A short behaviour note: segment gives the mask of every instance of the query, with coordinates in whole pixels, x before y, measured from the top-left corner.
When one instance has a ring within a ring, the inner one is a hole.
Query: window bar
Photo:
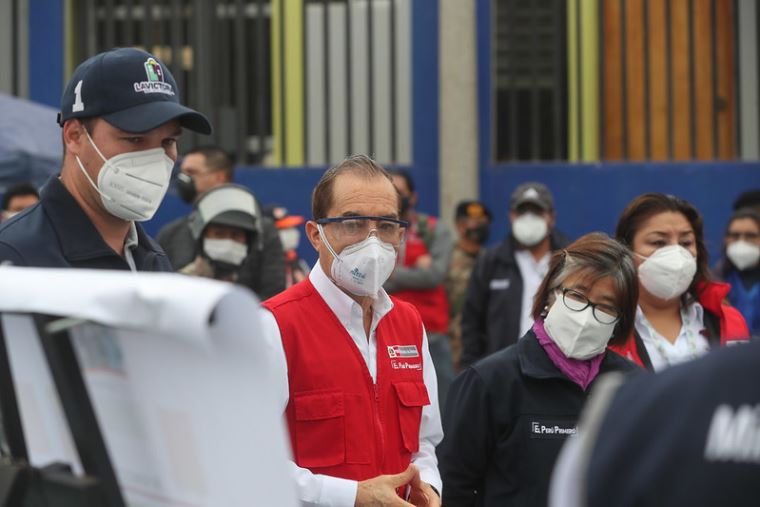
[[[308,163],[309,144],[311,141],[308,134],[309,117],[308,112],[309,103],[308,90],[308,82],[307,47],[309,36],[307,13],[307,5],[310,0],[302,0],[301,5],[302,33],[302,54],[303,84],[302,88],[303,116],[302,131],[303,147],[305,158],[305,163]],[[327,150],[325,153],[329,153]]]
[[[254,111],[256,131],[258,138],[258,149],[257,158],[259,163],[262,163],[266,156],[266,143],[267,131],[265,93],[267,75],[262,71],[255,71],[254,95],[255,107]],[[264,0],[256,0],[256,10],[255,33],[256,47],[254,53],[254,69],[259,69],[263,70],[265,67],[265,59],[264,50],[266,41],[265,36],[265,25]]]
[[[530,80],[531,84],[530,97],[531,137],[531,159],[537,162],[540,158],[540,148],[539,144],[540,132],[539,128],[540,118],[539,90],[538,73],[538,53],[537,49],[538,41],[538,12],[539,8],[535,2],[531,2],[530,9],[531,40],[530,45]]]
[[[576,44],[576,82],[577,104],[577,140],[578,144],[577,149],[577,161],[581,163],[584,159],[583,146],[583,113],[582,86],[583,82],[582,77],[582,50],[581,46],[582,42],[581,23],[581,8],[580,6],[581,0],[576,0],[575,4]]]
[[[105,50],[109,50],[115,46],[115,29],[114,6],[113,0],[105,0],[103,9],[99,12],[103,14],[102,18],[104,31],[104,36],[103,40]]]
[[[651,160],[652,156],[651,149],[651,119],[650,86],[650,52],[649,29],[649,0],[643,0],[643,21],[642,23],[644,43],[644,98],[645,144],[645,156],[647,160]]]
[[[627,41],[626,18],[626,0],[620,0],[620,11],[621,55],[621,60],[622,108],[622,130],[623,157],[626,161],[629,157],[628,128],[628,104],[627,100],[628,96],[627,67]]]
[[[352,92],[353,88],[351,51],[352,49],[351,10],[352,0],[345,0],[346,5],[345,24],[345,38],[346,42],[345,53],[346,77],[346,87],[347,91],[346,96],[347,146],[347,150],[349,154],[353,152],[352,116],[353,112],[353,99]]]
[[[598,5],[598,63],[599,67],[598,74],[600,82],[599,121],[599,128],[600,138],[599,140],[600,160],[604,160],[606,155],[605,120],[605,115],[606,87],[604,81],[604,60],[605,56],[604,49],[605,45],[604,38],[605,13],[604,6],[605,0],[599,0]]]
[[[554,0],[552,12],[554,19],[554,39],[553,90],[553,112],[554,160],[562,160],[562,146],[561,141],[562,137],[562,107],[561,98],[562,94],[560,69],[562,64],[562,58],[564,46],[564,42],[558,34],[562,34],[561,25],[562,17],[560,13],[564,5],[564,0]]]
[[[135,45],[134,28],[133,0],[124,0],[122,9],[126,13],[123,20],[124,32],[124,39],[123,44],[126,46],[131,46]]]
[[[333,159],[330,152],[331,144],[331,113],[330,90],[330,77],[331,73],[330,68],[331,63],[330,58],[330,51],[329,36],[330,32],[329,11],[330,0],[322,0],[323,6],[323,41],[324,63],[324,99],[324,109],[325,113],[324,118],[325,123],[324,128],[325,157],[326,157],[325,163],[330,164]]]
[[[507,64],[506,67],[509,85],[509,114],[510,158],[514,161],[519,160],[518,145],[517,117],[518,95],[517,88],[518,84],[513,71],[515,64],[516,57],[515,44],[517,38],[514,33],[515,29],[515,25],[514,16],[507,15],[508,28],[506,34],[507,39],[509,42],[505,60]],[[502,3],[502,8],[509,13],[505,3]],[[514,7],[514,2],[511,6]]]
[[[695,82],[696,78],[695,73],[696,56],[694,38],[694,12],[695,6],[693,0],[688,3],[688,30],[689,52],[688,58],[689,68],[689,82],[690,104],[690,152],[692,161],[697,158],[696,151],[696,131],[697,127],[696,112],[696,96]]]
[[[712,111],[713,137],[713,159],[720,159],[720,153],[719,147],[720,139],[720,127],[718,109],[722,102],[719,96],[717,67],[718,63],[717,54],[717,15],[716,0],[711,0],[710,5],[710,10],[711,26],[710,26],[712,46],[711,47],[711,77],[713,93],[711,99],[713,104]]]
[[[735,119],[736,145],[735,154],[736,158],[741,158],[742,150],[741,113],[741,88],[740,83],[741,79],[739,67],[740,61],[740,42],[739,35],[738,0],[733,0],[733,8],[734,58],[734,72],[735,102]]]
[[[390,84],[390,146],[391,162],[395,164],[397,161],[397,144],[396,133],[398,132],[397,125],[397,76],[396,39],[397,35],[396,18],[396,0],[390,0],[390,25],[389,29],[390,70],[389,74]]]
[[[279,54],[280,63],[279,67],[280,79],[280,94],[279,98],[280,104],[280,165],[287,165],[286,154],[286,126],[286,102],[285,97],[286,89],[285,82],[286,78],[285,67],[285,20],[285,0],[281,0],[278,4],[279,12],[279,45],[280,49]]]
[[[665,1],[666,47],[666,64],[667,86],[668,118],[668,159],[672,161],[674,151],[673,140],[674,116],[673,105],[673,80],[672,63],[673,59],[672,48],[672,27],[671,0]]]
[[[366,0],[367,8],[367,35],[368,43],[367,47],[368,59],[367,58],[368,66],[368,132],[368,145],[369,155],[374,158],[374,67],[374,47],[373,40],[374,36],[373,17],[373,4],[372,0]]]
[[[248,48],[245,43],[245,21],[246,21],[244,0],[235,0],[234,34],[236,47],[234,51],[235,57],[235,95],[233,104],[236,118],[236,135],[237,163],[246,163],[248,151],[247,146],[248,126],[247,122],[248,96],[249,90],[246,73]]]
[[[141,41],[144,46],[146,51],[152,53],[153,39],[153,29],[152,8],[152,4],[151,0],[145,0],[142,2],[143,10],[143,40]],[[88,33],[94,33],[93,31]]]

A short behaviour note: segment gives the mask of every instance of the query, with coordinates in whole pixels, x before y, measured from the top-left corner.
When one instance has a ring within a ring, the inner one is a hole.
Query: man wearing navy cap
[[[75,71],[63,94],[58,121],[62,128],[64,159],[60,175],[49,180],[42,189],[40,202],[25,212],[4,223],[0,229],[0,261],[22,266],[118,269],[137,271],[171,271],[171,266],[163,251],[136,222],[152,219],[166,192],[177,153],[177,142],[183,127],[204,134],[211,134],[211,125],[204,115],[181,105],[176,81],[163,63],[149,53],[133,48],[118,48],[97,55],[82,63]]]

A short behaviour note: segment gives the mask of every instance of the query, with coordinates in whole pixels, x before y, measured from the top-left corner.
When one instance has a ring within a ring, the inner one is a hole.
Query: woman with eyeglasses
[[[741,312],[748,324],[751,336],[756,337],[760,336],[760,214],[752,208],[744,208],[736,211],[729,220],[724,238],[723,258],[716,267],[715,271],[718,276],[731,285],[731,290],[728,295],[728,301]]]
[[[710,348],[748,339],[749,333],[744,318],[736,309],[724,303],[731,285],[712,281],[708,267],[708,256],[704,241],[702,217],[696,208],[686,201],[675,196],[658,193],[648,193],[635,198],[624,210],[617,224],[616,238],[632,250],[636,260],[640,290],[633,332],[625,343],[612,346],[614,350],[650,371],[659,371],[669,366],[696,358],[708,352]]]
[[[577,420],[590,388],[601,373],[636,369],[633,364],[607,349],[608,342],[625,341],[632,329],[638,292],[634,261],[628,249],[603,234],[587,234],[551,257],[548,271],[535,296],[532,314],[534,321],[532,328],[515,344],[483,359],[466,369],[453,383],[444,416],[444,439],[438,448],[439,467],[444,483],[444,504],[448,507],[469,506],[492,507],[511,505],[540,506],[547,504],[548,487],[554,462],[564,441],[576,432]]]

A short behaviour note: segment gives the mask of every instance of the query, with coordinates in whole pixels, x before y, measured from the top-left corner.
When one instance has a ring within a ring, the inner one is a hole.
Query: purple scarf
[[[600,365],[606,353],[602,353],[597,356],[587,360],[580,360],[566,357],[545,330],[543,319],[538,319],[534,323],[532,328],[539,342],[553,363],[564,375],[577,384],[585,391],[589,385],[599,373]]]

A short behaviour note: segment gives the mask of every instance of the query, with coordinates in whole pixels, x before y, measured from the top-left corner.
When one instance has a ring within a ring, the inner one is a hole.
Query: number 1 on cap
[[[81,97],[81,90],[83,82],[81,79],[77,84],[74,90],[75,96],[75,100],[71,110],[74,112],[80,112],[84,110],[84,104]]]

